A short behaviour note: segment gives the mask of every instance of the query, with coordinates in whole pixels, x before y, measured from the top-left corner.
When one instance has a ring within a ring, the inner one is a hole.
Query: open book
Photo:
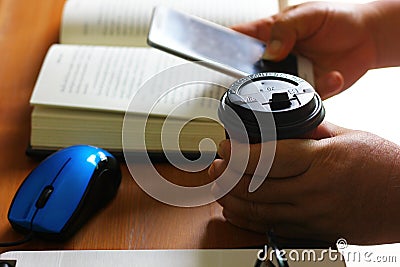
[[[175,66],[189,64],[187,61],[146,46],[147,33],[153,7],[159,4],[172,7],[204,18],[226,26],[253,20],[278,12],[278,1],[252,0],[231,2],[230,0],[187,0],[183,1],[169,0],[70,0],[65,3],[60,33],[60,44],[53,45],[48,52],[43,64],[30,101],[33,106],[31,138],[31,149],[27,152],[49,151],[75,144],[90,144],[115,152],[122,151],[122,127],[125,114],[133,98],[149,79],[158,79],[157,74]],[[146,128],[146,151],[156,154],[162,151],[160,135],[165,117],[172,112],[175,120],[171,120],[172,125],[182,125],[182,120],[187,120],[179,136],[180,151],[190,154],[198,152],[200,139],[211,138],[216,144],[225,137],[223,127],[214,120],[204,119],[208,117],[214,118],[217,111],[204,102],[188,105],[175,112],[175,108],[186,101],[196,97],[202,97],[219,100],[226,87],[232,83],[234,79],[208,69],[210,84],[205,84],[184,86],[160,98],[149,116]],[[195,77],[197,72],[206,69],[198,65],[189,63],[197,67],[190,66],[187,73],[172,71],[168,78],[179,81],[188,75]],[[138,117],[145,115],[141,105],[150,105],[149,99],[143,97],[131,112],[137,113]],[[159,80],[160,87],[148,92],[149,97],[159,93],[158,89],[162,90],[163,81]],[[140,129],[135,129],[129,134],[142,134]],[[135,150],[135,143],[129,148]],[[201,118],[191,119],[200,114]],[[205,148],[211,150],[215,148]]]

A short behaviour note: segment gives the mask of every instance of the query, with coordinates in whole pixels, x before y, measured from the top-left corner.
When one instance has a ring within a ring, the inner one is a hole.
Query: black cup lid
[[[260,135],[260,131],[267,136],[271,136],[271,131],[276,131],[276,138],[280,139],[297,137],[317,127],[323,120],[325,113],[321,99],[312,86],[306,81],[298,77],[284,73],[266,72],[251,75],[240,79],[233,83],[221,99],[221,104],[218,112],[220,119],[226,128],[235,129],[238,125],[237,117],[239,117],[245,126],[249,136],[255,136]],[[228,105],[238,116],[233,119],[226,111]],[[259,122],[271,117],[273,118],[274,123],[259,123]]]

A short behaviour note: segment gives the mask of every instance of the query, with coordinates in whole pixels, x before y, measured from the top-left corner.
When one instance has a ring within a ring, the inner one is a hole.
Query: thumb
[[[317,33],[325,21],[327,13],[326,5],[323,3],[314,3],[311,5],[308,3],[290,7],[284,10],[283,12],[273,16],[273,20],[270,34],[265,53],[263,56],[264,59],[278,61],[284,59],[295,46],[298,41],[301,41],[306,39]]]
[[[329,138],[340,135],[349,131],[348,129],[341,127],[329,122],[325,121],[324,121],[316,128],[302,137],[302,138],[318,140],[323,139]]]

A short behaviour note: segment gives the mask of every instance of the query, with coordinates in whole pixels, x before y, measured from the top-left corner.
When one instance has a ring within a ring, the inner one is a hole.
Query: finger
[[[254,191],[250,191],[249,186],[251,181],[253,177],[249,175],[245,175],[236,185],[233,189],[229,191],[229,195],[245,201],[252,202],[264,203],[269,204],[287,204],[294,205],[298,201],[299,193],[304,192],[301,189],[304,184],[304,180],[300,177],[291,178],[285,179],[277,179],[266,177],[263,182],[261,186]],[[219,186],[218,181],[215,186]]]
[[[327,14],[328,9],[326,8],[326,12],[317,12],[316,9],[327,7],[322,3],[313,3],[313,5],[302,4],[300,9],[296,6],[288,9],[284,12],[279,14],[274,17],[274,22],[271,28],[270,36],[267,45],[266,53],[264,56],[265,59],[276,60],[278,61],[284,59],[294,47],[297,41],[300,41],[308,38],[318,31],[318,30],[324,22]]]
[[[344,89],[344,78],[342,74],[340,72],[336,71],[332,71],[321,75],[320,74],[316,80],[316,88],[318,92],[322,99],[326,99],[335,95],[343,91]]]
[[[216,159],[211,165],[209,169],[209,174],[211,179],[215,181],[211,189],[216,200],[222,197],[232,190],[243,178],[241,173],[236,172],[231,169],[233,168],[228,168],[228,162],[224,160]],[[246,179],[250,179],[249,175]],[[242,191],[247,191],[246,189]]]
[[[279,177],[291,177],[298,176],[305,172],[310,166],[314,159],[318,146],[317,141],[308,139],[288,139],[276,141],[276,148],[273,149],[274,142],[269,142],[258,144],[244,144],[229,140],[222,141],[218,152],[224,160],[229,159],[229,166],[238,172],[243,172],[243,174],[248,174],[260,176]],[[232,153],[232,145],[235,146],[235,151],[245,151],[250,148],[249,157],[247,161],[247,153]],[[245,170],[238,169],[236,166],[242,166],[244,161],[248,162]],[[268,163],[273,160],[272,166]]]
[[[253,174],[262,177],[266,177],[267,175],[273,160],[275,151],[275,142],[267,142],[259,144],[250,144],[240,143],[236,141],[232,140],[223,140],[220,144],[218,149],[218,153],[220,157],[229,162],[229,168],[238,173],[245,174]],[[263,163],[257,167],[259,161]]]
[[[288,203],[274,204],[262,203],[251,201],[246,201],[229,194],[218,200],[218,202],[224,209],[224,210],[242,218],[247,218],[265,225],[271,225],[288,222],[293,223],[302,223],[304,219],[302,217],[298,209],[293,205]]]
[[[341,127],[326,121],[323,121],[319,126],[312,131],[301,137],[310,139],[319,140],[333,137],[344,133],[349,131],[348,129]]]
[[[213,161],[208,170],[208,174],[211,179],[213,180],[219,177],[226,169],[228,162],[222,159],[217,159]]]
[[[270,30],[273,22],[273,18],[265,18],[259,20],[243,24],[236,25],[230,28],[232,28],[232,29],[260,40],[267,42],[269,38],[270,34]]]

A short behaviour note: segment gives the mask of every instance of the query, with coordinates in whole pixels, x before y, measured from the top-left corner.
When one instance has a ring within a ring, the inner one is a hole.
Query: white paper
[[[257,0],[235,1],[234,3],[230,0],[204,0],[200,1],[196,0],[148,0],[144,1],[140,0],[67,0],[64,10],[60,36],[61,43],[78,44],[112,45],[135,46],[146,46],[146,38],[153,7],[161,4],[167,6],[204,18],[225,26],[230,26],[241,23],[251,21],[271,15],[278,11],[278,0]]]

